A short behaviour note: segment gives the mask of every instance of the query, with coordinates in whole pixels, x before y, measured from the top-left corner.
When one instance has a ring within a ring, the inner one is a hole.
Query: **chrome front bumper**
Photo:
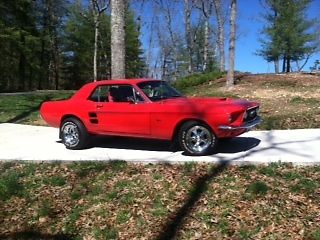
[[[230,131],[235,130],[243,130],[248,131],[250,130],[261,123],[262,121],[263,120],[259,117],[256,117],[256,119],[250,122],[246,123],[243,125],[237,127],[225,125],[222,125],[218,127],[221,130],[226,130]]]

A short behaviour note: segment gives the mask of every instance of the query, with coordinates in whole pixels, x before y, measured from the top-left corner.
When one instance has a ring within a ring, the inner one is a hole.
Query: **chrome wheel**
[[[179,130],[178,135],[178,140],[181,148],[184,152],[184,154],[194,156],[202,156],[206,155],[213,154],[217,144],[217,139],[215,134],[210,127],[206,124],[198,121],[191,120],[182,124]]]
[[[65,145],[67,149],[75,150],[79,150],[85,148],[89,135],[86,128],[81,121],[75,118],[70,117],[70,118],[65,119],[62,123],[60,129],[60,136],[64,145]]]
[[[197,125],[192,127],[186,132],[186,134],[185,138],[187,147],[193,152],[197,153],[201,153],[207,150],[211,145],[213,140],[212,135],[208,129],[202,126]]]
[[[62,138],[64,143],[67,147],[71,148],[78,145],[80,140],[79,136],[79,130],[77,126],[77,125],[72,122],[67,122],[63,125],[62,130]]]

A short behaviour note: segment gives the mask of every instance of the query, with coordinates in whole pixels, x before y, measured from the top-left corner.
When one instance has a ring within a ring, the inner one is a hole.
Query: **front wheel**
[[[83,149],[85,146],[87,141],[88,135],[87,131],[85,127],[82,123],[82,122],[77,119],[73,118],[66,118],[62,123],[60,129],[60,134],[63,144],[65,145],[67,149],[76,150]]]
[[[208,155],[213,153],[215,149],[217,140],[214,134],[211,129],[207,125],[200,122],[194,121],[190,121],[183,124],[180,129],[178,137],[179,142],[182,149],[187,155],[198,156]]]

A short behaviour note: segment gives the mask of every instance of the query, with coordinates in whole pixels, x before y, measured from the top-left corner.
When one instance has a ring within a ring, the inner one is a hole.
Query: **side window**
[[[144,101],[142,97],[139,94],[132,86],[128,85],[107,85],[105,86],[100,86],[96,88],[89,98],[89,100],[96,102],[135,102],[135,103]]]
[[[100,86],[96,88],[89,98],[89,100],[96,102],[108,102],[108,96],[107,98],[108,94],[107,94],[109,91],[109,86]]]
[[[108,98],[109,102],[135,102],[135,103],[144,101],[143,100],[143,99],[139,94],[132,86],[128,85],[111,85],[109,89],[109,93]]]

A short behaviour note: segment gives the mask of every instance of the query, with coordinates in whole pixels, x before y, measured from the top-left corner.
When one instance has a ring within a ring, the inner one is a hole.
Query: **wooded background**
[[[194,73],[228,70],[227,86],[233,87],[234,55],[237,33],[237,0],[231,0],[110,0],[1,0],[0,5],[0,92],[42,89],[77,89],[86,82],[117,77],[149,77],[173,80]],[[296,64],[300,70],[311,55],[319,51],[319,20],[306,18],[306,13],[312,0],[260,0],[265,10],[261,15],[266,27],[261,32],[261,49],[256,53],[267,61],[275,64],[275,72],[292,72],[292,63]],[[142,40],[145,46],[143,51]]]

